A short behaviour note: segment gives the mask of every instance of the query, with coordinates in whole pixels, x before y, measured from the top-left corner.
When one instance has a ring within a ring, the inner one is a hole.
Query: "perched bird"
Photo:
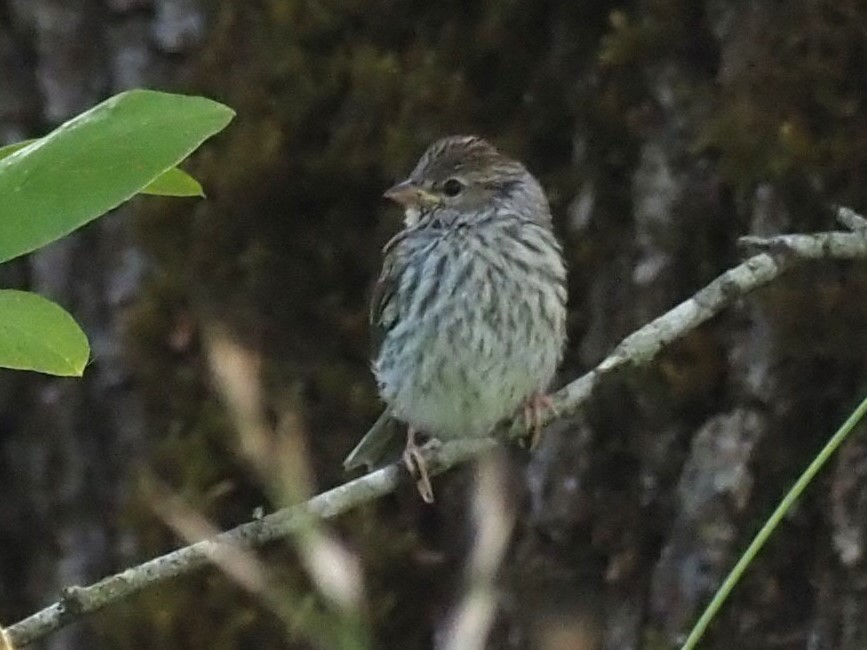
[[[409,426],[403,459],[416,478],[424,501],[434,500],[427,469],[416,441],[418,431],[443,442],[458,438],[488,435],[501,419],[519,413],[522,406],[529,426],[535,424],[534,436],[538,436],[540,412],[551,403],[545,393],[561,360],[565,343],[566,275],[561,248],[553,233],[550,207],[541,186],[522,164],[505,156],[485,140],[472,136],[451,136],[431,144],[407,179],[388,190],[384,195],[405,208],[404,228],[385,245],[383,268],[373,294],[369,318],[383,336],[372,366],[386,411],[344,462],[346,469],[381,465],[395,435],[394,419]]]

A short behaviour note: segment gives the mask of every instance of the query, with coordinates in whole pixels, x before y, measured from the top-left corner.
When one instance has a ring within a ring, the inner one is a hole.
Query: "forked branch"
[[[837,218],[849,231],[829,232],[806,235],[783,235],[770,238],[744,237],[739,241],[746,251],[756,253],[734,268],[727,270],[691,297],[628,336],[600,364],[553,395],[554,409],[546,409],[545,420],[574,413],[590,398],[596,386],[610,373],[626,367],[646,365],[671,344],[753,291],[770,283],[792,267],[816,260],[867,260],[867,220],[847,208],[839,208]],[[392,465],[368,474],[320,494],[301,504],[287,508],[131,568],[86,587],[69,587],[63,592],[59,601],[1,631],[0,648],[6,643],[18,649],[88,614],[154,584],[189,573],[224,555],[227,547],[235,550],[253,548],[297,532],[312,518],[329,519],[395,490],[402,480],[402,465]],[[439,473],[477,456],[497,445],[495,438],[453,441],[429,452],[429,465],[432,473]],[[516,438],[526,433],[523,420],[519,417],[501,436]]]

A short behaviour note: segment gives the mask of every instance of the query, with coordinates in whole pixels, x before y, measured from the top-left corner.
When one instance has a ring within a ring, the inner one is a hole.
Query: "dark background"
[[[867,210],[867,4],[863,0],[409,1],[320,0],[0,0],[0,137],[3,143],[37,135],[121,89],[142,86],[204,94],[233,106],[238,118],[186,166],[206,185],[207,201],[142,199],[55,245],[0,269],[5,286],[27,286],[55,299],[77,316],[91,338],[95,357],[82,381],[0,373],[0,621],[7,625],[56,599],[63,585],[84,584],[183,544],[153,511],[141,478],[156,477],[221,529],[246,521],[256,506],[277,506],[238,452],[238,438],[208,371],[203,332],[215,327],[261,356],[268,410],[292,416],[318,492],[344,481],[339,462],[379,412],[368,362],[367,297],[383,243],[400,225],[400,214],[379,198],[434,138],[451,133],[478,133],[525,162],[548,190],[570,266],[570,342],[560,384],[598,363],[621,337],[685,298],[738,260],[737,236],[832,229],[832,204]],[[580,415],[551,427],[535,456],[515,449],[508,460],[519,521],[501,578],[500,609],[489,648],[672,648],[797,473],[862,397],[867,376],[865,264],[822,263],[790,274],[693,333],[648,368],[609,381]],[[704,648],[861,649],[867,647],[867,481],[867,446],[860,431],[847,444],[781,528],[718,618]],[[437,505],[425,508],[410,488],[336,521],[335,531],[365,562],[369,623],[378,648],[428,648],[461,590],[462,569],[470,541],[469,470],[459,469],[436,481]],[[212,569],[146,591],[44,641],[43,648],[309,648],[304,625],[288,630],[264,605]],[[301,595],[308,588],[292,551],[280,546],[264,553],[271,571]]]

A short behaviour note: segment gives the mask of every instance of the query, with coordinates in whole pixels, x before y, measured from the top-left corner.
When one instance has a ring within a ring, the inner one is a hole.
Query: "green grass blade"
[[[694,650],[723,604],[750,564],[803,492],[867,412],[867,398],[865,398],[826,444],[801,475],[757,534],[724,581],[682,645],[680,650]]]

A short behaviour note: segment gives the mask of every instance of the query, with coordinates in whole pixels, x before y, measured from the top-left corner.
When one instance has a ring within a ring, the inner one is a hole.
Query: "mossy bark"
[[[636,2],[496,2],[134,0],[0,3],[0,121],[3,138],[23,138],[127,85],[159,85],[214,96],[239,111],[233,126],[191,161],[209,196],[205,202],[142,200],[134,220],[118,214],[5,273],[57,299],[80,317],[96,343],[94,363],[83,382],[3,377],[0,444],[7,543],[0,547],[0,611],[7,622],[45,603],[65,583],[86,582],[177,544],[150,509],[136,477],[157,475],[221,528],[245,520],[256,506],[275,507],[284,497],[251,469],[210,374],[208,334],[216,328],[261,359],[266,409],[309,465],[311,490],[341,482],[340,461],[380,409],[368,368],[367,291],[378,269],[380,245],[399,227],[400,216],[379,199],[383,188],[406,172],[429,141],[447,133],[476,131],[527,163],[549,191],[570,267],[570,341],[562,381],[596,364],[625,334],[689,295],[739,259],[737,236],[833,229],[832,204],[867,207],[867,6],[857,0],[774,2],[643,0]],[[684,633],[782,492],[862,395],[867,377],[865,264],[821,264],[789,276],[683,340],[650,369],[622,376],[604,387],[584,413],[551,427],[538,452],[510,454],[511,486],[519,511],[517,530],[502,576],[501,606],[489,648],[669,648]],[[856,435],[776,536],[712,628],[707,648],[864,648],[865,612],[864,443]],[[369,624],[380,648],[431,648],[460,592],[472,529],[469,468],[437,479],[437,507],[425,508],[409,489],[338,522],[341,536],[365,561]],[[262,603],[211,573],[164,587],[99,616],[96,627],[65,636],[51,647],[90,647],[99,633],[106,647],[309,647],[310,619],[291,621],[289,631]],[[268,550],[265,559],[293,601],[325,616],[291,550]]]

